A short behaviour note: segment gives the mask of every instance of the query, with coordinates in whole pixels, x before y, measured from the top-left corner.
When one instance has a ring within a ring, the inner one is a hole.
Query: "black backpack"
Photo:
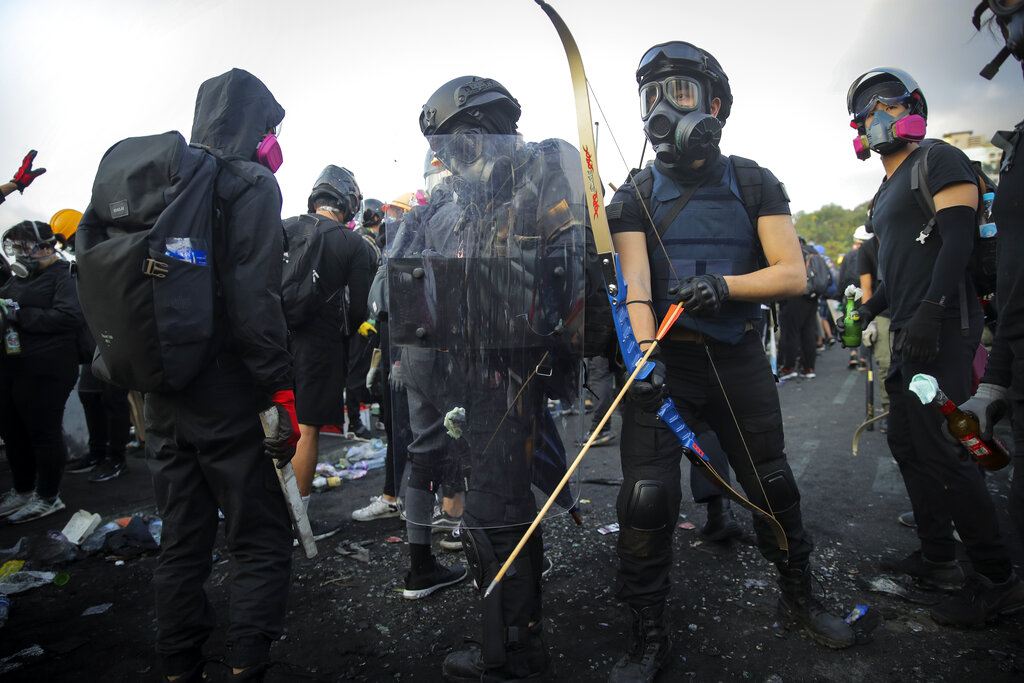
[[[997,274],[998,248],[998,232],[994,237],[982,238],[978,229],[975,229],[973,250],[969,264],[969,269],[978,297],[986,297],[995,294]],[[925,139],[920,144],[924,151],[914,163],[911,172],[911,190],[916,200],[929,218],[921,233],[923,241],[937,225],[933,194],[929,188],[927,181],[929,152],[934,146],[949,143],[936,139]],[[976,225],[981,225],[985,220],[985,212],[981,196],[985,192],[995,192],[996,183],[983,172],[980,162],[970,161],[976,174],[979,191],[979,202]]]
[[[177,130],[163,134],[125,139],[112,146],[100,160],[92,190],[91,202],[76,234],[78,291],[83,312],[96,344],[92,370],[99,378],[127,389],[162,392],[182,390],[208,365],[215,352],[215,309],[218,290],[213,246],[214,232],[221,219],[213,187],[220,167],[227,167],[251,184],[257,179],[205,149],[189,146]]]
[[[314,214],[305,214],[285,220],[284,227],[287,243],[282,274],[282,296],[287,324],[290,331],[299,328],[312,317],[319,305],[335,296],[337,291],[325,297],[320,285],[320,271],[324,248],[324,234],[333,230],[342,230],[341,225],[333,221],[327,221]]]
[[[807,280],[804,295],[813,298],[824,297],[833,283],[832,273],[825,258],[812,247],[808,245],[802,248],[806,270]]]

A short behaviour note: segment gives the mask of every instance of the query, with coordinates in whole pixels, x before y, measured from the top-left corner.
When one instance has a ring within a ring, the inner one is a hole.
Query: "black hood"
[[[248,160],[253,160],[258,145],[265,134],[283,120],[285,112],[269,90],[258,78],[244,70],[236,68],[206,81],[199,87],[190,142],[205,145],[229,155],[236,155]]]

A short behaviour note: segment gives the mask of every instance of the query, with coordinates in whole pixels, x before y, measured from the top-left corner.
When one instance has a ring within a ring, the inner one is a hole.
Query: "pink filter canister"
[[[274,173],[279,169],[283,162],[283,154],[278,141],[275,135],[269,134],[262,140],[257,149],[257,162],[269,169]]]
[[[914,114],[903,118],[896,121],[893,125],[892,130],[894,136],[904,140],[913,141],[920,141],[926,136],[926,121],[922,116]]]

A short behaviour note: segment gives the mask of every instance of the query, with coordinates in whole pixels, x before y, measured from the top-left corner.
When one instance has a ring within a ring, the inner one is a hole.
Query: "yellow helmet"
[[[79,223],[83,217],[82,213],[74,209],[62,209],[54,214],[49,221],[49,223],[55,236],[59,236],[62,242],[67,242],[75,233]]]
[[[393,207],[407,212],[411,207],[414,201],[415,193],[409,192],[400,195],[391,201],[385,208]]]

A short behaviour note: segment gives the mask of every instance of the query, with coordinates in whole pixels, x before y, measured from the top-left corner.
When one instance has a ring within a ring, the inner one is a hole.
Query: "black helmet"
[[[520,105],[504,86],[495,80],[473,76],[464,76],[452,80],[438,88],[423,106],[419,119],[420,129],[424,136],[440,135],[450,132],[451,124],[460,121],[480,123],[487,133],[514,133],[521,113]]]
[[[721,105],[716,117],[724,124],[730,113],[733,100],[728,77],[717,60],[708,52],[689,43],[681,41],[673,41],[653,46],[643,56],[636,71],[637,82],[641,86],[650,81],[673,75],[689,75],[703,84],[705,91],[705,101],[706,113],[710,113],[711,102],[716,96],[720,99]]]
[[[385,217],[384,204],[379,200],[370,198],[363,201],[362,224],[364,227],[378,225]]]
[[[311,214],[315,211],[314,204],[315,200],[321,197],[329,197],[337,201],[343,214],[344,222],[350,221],[356,214],[362,199],[362,195],[353,175],[349,170],[333,165],[328,165],[323,170],[314,185],[308,200],[308,209]]]
[[[855,123],[861,125],[869,112],[873,110],[876,102],[882,102],[890,104],[900,104],[908,108],[908,114],[918,114],[927,120],[927,104],[922,91],[914,79],[906,72],[900,69],[885,67],[879,67],[865,72],[852,83],[848,91],[847,100],[847,108]]]
[[[1011,54],[1024,65],[1024,4],[1016,4],[1012,5],[1006,0],[982,0],[979,5],[975,8],[972,21],[976,29],[981,30],[981,16],[990,9],[1004,39],[1004,46],[991,61],[979,74],[990,81],[1004,62]]]

